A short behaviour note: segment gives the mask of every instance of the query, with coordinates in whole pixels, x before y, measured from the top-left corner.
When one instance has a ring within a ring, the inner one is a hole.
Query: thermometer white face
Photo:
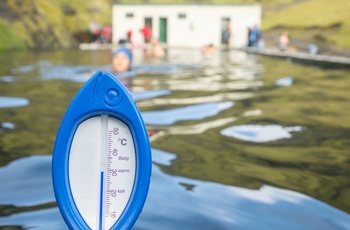
[[[69,177],[72,194],[78,209],[83,218],[91,229],[110,229],[115,222],[120,216],[126,207],[132,191],[135,174],[135,150],[132,136],[128,127],[121,121],[115,118],[103,115],[87,119],[79,125],[73,138],[69,160]]]

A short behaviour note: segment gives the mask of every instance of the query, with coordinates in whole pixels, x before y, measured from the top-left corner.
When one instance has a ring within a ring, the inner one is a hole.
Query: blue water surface
[[[139,108],[151,135],[153,167],[150,188],[144,208],[133,229],[175,229],[221,229],[256,230],[294,229],[309,230],[330,229],[345,230],[350,229],[350,215],[335,206],[348,210],[348,201],[340,199],[347,196],[346,184],[347,168],[347,125],[336,123],[337,119],[346,118],[346,109],[341,111],[337,108],[347,108],[347,91],[338,86],[348,85],[344,72],[322,71],[313,76],[314,68],[302,67],[292,63],[280,68],[274,68],[285,63],[267,59],[260,63],[260,57],[236,51],[225,51],[201,56],[199,52],[180,49],[168,49],[164,59],[147,60],[135,50],[133,74],[120,79],[130,92]],[[54,195],[51,176],[52,157],[50,153],[60,121],[71,99],[83,84],[98,70],[107,71],[111,69],[110,52],[54,51],[48,52],[29,52],[13,54],[12,59],[1,67],[0,82],[3,90],[0,96],[0,182],[0,229],[5,226],[18,226],[22,229],[68,229],[58,209]],[[270,82],[283,86],[301,87],[294,92],[313,92],[293,97],[276,87],[263,87]],[[289,111],[304,117],[296,119],[284,118],[280,106],[288,106],[289,101],[295,102]],[[320,86],[327,85],[326,79],[339,82],[332,87],[336,93],[328,93]],[[291,86],[296,82],[304,82],[300,75],[306,71],[310,80],[306,88],[302,84]],[[312,107],[316,102],[332,109],[328,111]],[[0,56],[1,61],[9,60],[8,55]],[[276,102],[277,110],[265,111],[275,107],[270,101]],[[290,98],[279,103],[279,98]],[[278,79],[278,76],[295,76]],[[314,198],[304,194],[314,194]],[[344,191],[336,189],[344,187]]]
[[[350,228],[350,215],[343,212],[327,204],[305,195],[295,192],[270,186],[263,186],[258,189],[247,189],[210,182],[169,175],[162,171],[162,167],[169,167],[176,158],[174,154],[152,148],[153,162],[153,169],[149,193],[143,210],[133,229],[241,229],[245,230],[256,229],[303,229],[307,230],[332,229],[345,230]],[[44,208],[40,205],[50,204],[55,202],[52,185],[51,174],[51,155],[36,155],[22,158],[0,168],[0,179],[3,183],[0,187],[0,204],[5,205],[27,208],[20,212],[0,217],[0,226],[13,225],[19,225],[25,228],[38,230],[51,229],[67,229],[66,225],[61,216],[57,207]],[[197,218],[189,218],[193,215]]]
[[[212,103],[205,103],[173,109],[161,111],[151,111],[143,112],[142,115],[146,124],[153,125],[169,125],[175,123],[176,121],[187,120],[199,120],[208,117],[214,116],[220,112],[233,106],[235,104],[229,101],[228,102]]]

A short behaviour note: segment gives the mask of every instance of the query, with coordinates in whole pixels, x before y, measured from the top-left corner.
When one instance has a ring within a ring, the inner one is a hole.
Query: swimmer
[[[132,54],[129,49],[128,49],[124,47],[120,47],[120,48],[113,52],[112,57],[112,71],[115,73],[120,73],[130,71],[132,66],[132,58],[133,60]]]
[[[158,39],[154,38],[152,38],[151,41],[151,56],[156,57],[163,57],[165,54],[164,50],[159,44]]]
[[[112,53],[112,58],[111,63],[112,61],[112,67],[104,70],[111,73],[124,83],[124,81],[127,86],[129,82],[125,82],[125,80],[123,80],[131,77],[134,76],[134,72],[132,70],[132,62],[133,58],[132,54],[130,50],[124,47],[120,47]],[[90,70],[83,74],[84,78],[89,78],[95,73]]]
[[[201,53],[205,55],[206,54],[213,53],[215,50],[215,46],[214,48],[213,44],[210,44],[202,46],[200,50],[201,50]]]
[[[144,49],[144,55],[145,57],[158,58],[163,57],[165,54],[165,52],[162,46],[159,44],[158,39],[154,38],[151,38],[150,43],[150,45]]]
[[[133,57],[131,51],[125,47],[121,47],[117,49],[117,50],[113,52],[112,57],[112,68],[111,72],[114,76],[118,78],[121,83],[123,83],[126,88],[130,91],[132,87],[131,80],[130,78],[134,76],[135,74],[133,70],[132,72],[132,63]]]

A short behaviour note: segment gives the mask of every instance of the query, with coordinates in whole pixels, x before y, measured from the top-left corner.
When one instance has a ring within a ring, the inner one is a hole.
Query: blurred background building
[[[248,28],[256,25],[261,26],[261,6],[257,4],[244,5],[240,4],[169,4],[115,4],[113,7],[113,43],[118,43],[119,40],[125,38],[128,32],[132,32],[132,40],[134,44],[139,44],[143,42],[143,38],[140,30],[146,26],[151,29],[153,37],[158,38],[160,42],[171,47],[197,47],[209,44],[216,46],[220,46],[225,40],[225,30],[229,29],[231,34],[229,47],[241,47],[247,44]]]

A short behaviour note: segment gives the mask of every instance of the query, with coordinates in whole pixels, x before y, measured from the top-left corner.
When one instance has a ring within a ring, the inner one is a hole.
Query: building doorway
[[[145,17],[144,20],[144,27],[140,30],[142,33],[144,38],[144,42],[147,43],[149,43],[153,33],[152,26],[153,28],[152,23],[153,25],[152,21],[152,18],[150,17]]]
[[[167,18],[159,18],[159,42],[164,43],[168,42],[167,41]]]
[[[153,27],[152,18],[151,17],[148,17],[144,18],[144,25],[151,29],[152,31]]]

